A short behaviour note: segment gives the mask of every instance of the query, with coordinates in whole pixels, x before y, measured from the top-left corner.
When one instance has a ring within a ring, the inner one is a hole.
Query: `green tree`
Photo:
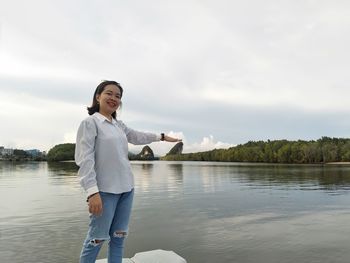
[[[347,142],[343,145],[342,146],[340,150],[341,160],[342,161],[350,161],[350,142]]]
[[[272,141],[268,140],[267,142],[261,141],[250,141],[245,144],[241,144],[227,149],[215,149],[211,151],[196,153],[184,154],[162,157],[165,160],[213,161],[240,162],[248,162],[291,163],[316,163],[327,162],[350,161],[350,139],[323,137],[316,141],[304,141],[300,140],[296,141],[278,140]]]
[[[278,161],[280,163],[291,163],[291,145],[289,144],[285,144],[279,149],[277,153]]]
[[[66,143],[64,144],[60,144],[55,146],[51,149],[49,151],[47,155],[47,160],[50,161],[61,161],[74,160],[75,146],[75,144],[71,143]]]
[[[338,149],[336,145],[330,142],[326,142],[328,143],[323,144],[322,149],[322,161],[325,163],[330,162],[334,162],[339,161]]]

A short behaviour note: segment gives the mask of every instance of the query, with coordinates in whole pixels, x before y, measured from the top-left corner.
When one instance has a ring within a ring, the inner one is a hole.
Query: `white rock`
[[[172,251],[167,251],[159,249],[155,250],[137,253],[130,259],[123,259],[123,263],[186,263],[186,260],[181,257]],[[102,260],[97,260],[96,263],[107,263],[107,259],[100,259]]]
[[[135,256],[131,258],[132,262],[139,263],[186,263],[186,260],[181,257],[172,251],[167,251],[159,249],[155,250],[149,251],[135,254]]]

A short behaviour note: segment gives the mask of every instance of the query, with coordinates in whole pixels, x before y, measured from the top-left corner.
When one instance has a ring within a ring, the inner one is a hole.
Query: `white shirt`
[[[79,168],[78,174],[81,185],[87,193],[88,196],[100,191],[117,194],[130,191],[134,188],[134,180],[128,156],[128,142],[135,144],[146,144],[160,140],[160,135],[149,133],[140,132],[129,128],[121,121],[113,119],[110,121],[100,113],[96,112],[82,121],[78,129],[75,152],[75,161]]]

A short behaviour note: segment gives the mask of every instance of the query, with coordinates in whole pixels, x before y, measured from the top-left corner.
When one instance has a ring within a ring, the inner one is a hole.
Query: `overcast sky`
[[[66,142],[75,142],[76,131],[82,119],[87,116],[86,106],[91,104],[93,92],[100,81],[106,79],[119,81],[124,89],[123,108],[118,117],[130,127],[141,131],[162,132],[182,137],[185,144],[185,152],[199,151],[230,146],[253,140],[281,139],[304,140],[318,139],[322,136],[339,137],[349,137],[350,131],[349,113],[350,83],[350,1],[294,0],[258,0],[168,1],[164,0],[152,1],[93,1],[89,0],[71,1],[32,1],[0,0],[0,121],[0,145],[13,148],[49,150],[54,145]],[[165,154],[174,144],[156,143],[151,145],[156,154]],[[131,147],[135,152],[140,148]]]

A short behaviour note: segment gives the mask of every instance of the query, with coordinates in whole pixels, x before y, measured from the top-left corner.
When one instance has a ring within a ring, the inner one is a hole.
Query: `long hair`
[[[96,96],[101,94],[104,90],[107,85],[114,85],[118,87],[120,91],[120,95],[122,98],[123,93],[123,89],[119,83],[115,81],[113,81],[105,80],[98,85],[95,91],[93,96],[92,105],[89,107],[87,107],[88,113],[90,115],[94,114],[95,112],[99,112],[100,106],[96,98]],[[116,111],[112,113],[112,117],[115,119],[116,117]]]

